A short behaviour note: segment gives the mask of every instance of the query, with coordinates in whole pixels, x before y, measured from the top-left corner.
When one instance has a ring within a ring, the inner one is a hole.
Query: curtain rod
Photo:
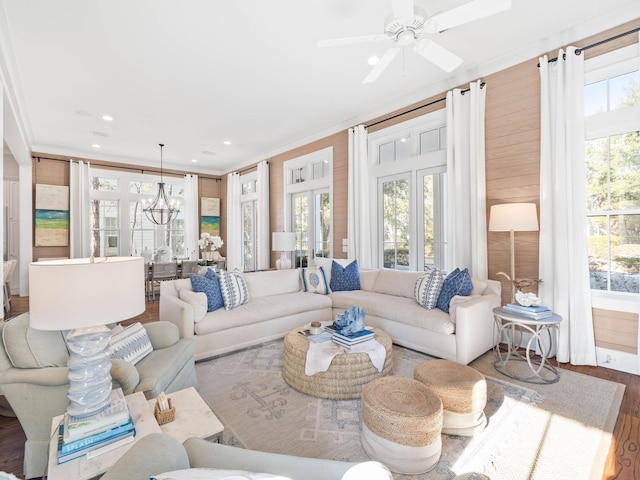
[[[399,117],[413,112],[418,110],[435,104],[446,100],[446,96],[432,101],[428,103],[397,114],[387,118],[370,124],[365,126],[365,128],[369,128],[376,125],[386,122]],[[468,89],[461,90],[461,94],[463,95],[471,89],[467,88]],[[485,85],[484,81],[480,84],[480,88],[483,88]]]
[[[634,29],[594,43],[590,45],[584,47],[578,48],[574,51],[575,55],[580,55],[583,51],[602,45],[611,41],[617,40],[631,34],[635,33],[640,32],[640,27]],[[556,62],[558,60],[558,56],[549,60],[548,59],[548,63]],[[566,59],[566,54],[563,54],[563,59]],[[540,67],[540,63],[538,63],[537,67]]]

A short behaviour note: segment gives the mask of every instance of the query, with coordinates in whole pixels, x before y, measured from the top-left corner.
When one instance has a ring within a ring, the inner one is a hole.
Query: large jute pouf
[[[393,472],[405,474],[417,474],[426,472],[433,468],[440,458],[442,446],[441,432],[442,424],[442,403],[437,394],[423,384],[410,378],[392,376],[377,378],[364,387],[361,398],[363,426],[361,435],[363,447],[369,457],[385,464]]]
[[[484,411],[487,399],[487,384],[484,376],[471,367],[446,360],[430,360],[418,364],[414,370],[414,378],[427,386],[437,393],[443,404],[443,433],[451,435],[473,436],[485,428],[487,421]]]

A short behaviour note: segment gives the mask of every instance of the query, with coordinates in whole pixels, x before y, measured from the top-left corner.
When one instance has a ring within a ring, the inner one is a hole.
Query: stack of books
[[[369,341],[373,340],[375,335],[373,331],[365,329],[348,335],[344,335],[335,331],[332,335],[331,340],[335,343],[339,345],[347,348],[351,348],[356,345]]]
[[[58,435],[57,462],[61,464],[85,456],[91,458],[123,445],[133,442],[135,434],[135,429],[128,406],[121,388],[112,389],[110,396],[110,404],[108,408],[92,416],[78,417],[65,414],[59,428]]]
[[[517,304],[509,303],[504,306],[503,309],[508,312],[515,313],[532,319],[539,320],[551,317],[553,313],[548,307],[544,306],[524,306]]]

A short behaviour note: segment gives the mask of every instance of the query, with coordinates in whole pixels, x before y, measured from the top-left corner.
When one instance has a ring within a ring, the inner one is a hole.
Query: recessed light
[[[408,138],[407,137],[403,137],[399,140],[402,142],[403,142],[403,143],[408,141]]]
[[[196,163],[198,163],[198,160],[196,159],[192,159],[191,162]]]
[[[377,64],[379,61],[380,60],[379,57],[375,56],[371,56],[368,60],[367,63],[372,66]]]
[[[224,141],[223,144],[226,145],[231,145],[231,142],[229,141]]]
[[[94,148],[98,149],[101,148],[101,145],[97,144],[92,144],[91,146]]]
[[[113,121],[113,117],[109,115],[106,114],[101,117],[104,121]]]

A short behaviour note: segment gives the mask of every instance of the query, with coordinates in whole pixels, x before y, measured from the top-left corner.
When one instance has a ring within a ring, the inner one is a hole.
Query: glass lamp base
[[[290,269],[291,267],[291,260],[287,257],[286,252],[282,251],[281,253],[281,257],[280,258],[276,260],[276,268],[279,269]]]
[[[109,398],[112,387],[112,381],[110,373],[111,361],[108,347],[111,335],[110,330],[105,326],[74,329],[67,336],[67,342],[70,352],[68,363],[68,374],[69,384],[68,397],[70,402],[67,408],[67,414],[75,416],[89,416],[100,412],[109,406]]]

